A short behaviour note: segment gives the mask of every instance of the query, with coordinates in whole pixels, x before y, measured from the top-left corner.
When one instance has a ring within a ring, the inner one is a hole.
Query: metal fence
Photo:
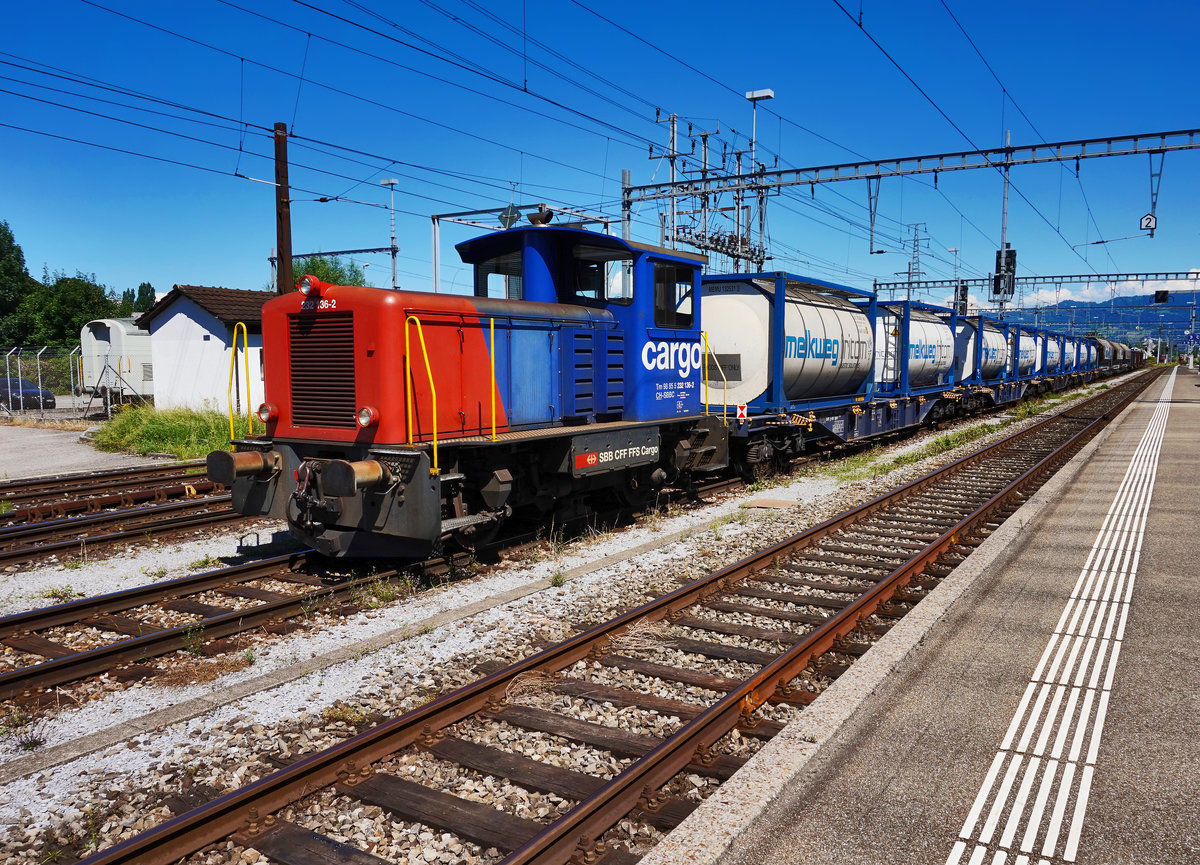
[[[0,348],[5,357],[0,387],[0,416],[18,416],[76,418],[108,411],[102,399],[85,391],[79,347],[68,349],[61,348],[12,346]],[[43,394],[43,390],[53,395],[53,401]]]

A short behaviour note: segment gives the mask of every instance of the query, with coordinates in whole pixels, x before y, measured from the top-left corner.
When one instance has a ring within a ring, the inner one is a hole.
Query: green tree
[[[305,275],[311,275],[324,282],[336,285],[368,286],[372,284],[367,282],[364,268],[351,261],[343,261],[339,255],[319,254],[307,257],[293,258],[293,271],[297,283]]]
[[[143,312],[149,309],[155,301],[155,291],[151,283],[147,282],[143,282],[139,284],[135,299],[134,297],[132,308],[135,313]]]
[[[23,300],[41,286],[28,273],[22,248],[16,243],[14,236],[6,221],[0,221],[0,344],[10,345],[20,342],[17,323],[14,317]]]
[[[118,304],[103,285],[97,283],[94,275],[78,273],[73,277],[57,272],[44,275],[44,285],[38,285],[38,290],[26,296],[12,317],[20,331],[15,343],[30,345],[72,346],[79,341],[81,329],[86,322],[98,318],[114,317]]]
[[[125,318],[129,317],[133,314],[134,296],[134,291],[131,289],[127,289],[122,292],[121,299],[115,303],[115,308],[114,313],[117,318]]]

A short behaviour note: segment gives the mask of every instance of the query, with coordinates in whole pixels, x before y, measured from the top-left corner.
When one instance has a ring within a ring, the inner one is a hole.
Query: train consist
[[[1051,332],[922,303],[881,300],[871,293],[785,273],[708,275],[704,258],[569,227],[528,226],[487,234],[458,245],[460,256],[475,269],[472,297],[329,285],[304,276],[297,292],[270,300],[263,308],[266,401],[257,412],[267,430],[208,456],[209,476],[231,486],[237,511],[286,519],[294,536],[326,555],[424,558],[450,540],[466,546],[478,543],[515,515],[576,517],[598,496],[633,505],[665,486],[686,486],[715,473],[732,470],[747,474],[822,443],[846,442],[956,417],[1130,368],[1139,360],[1124,344]]]

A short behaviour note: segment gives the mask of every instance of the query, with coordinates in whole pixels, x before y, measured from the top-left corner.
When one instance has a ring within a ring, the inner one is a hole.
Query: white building
[[[261,306],[275,295],[271,292],[176,284],[171,291],[137,319],[137,326],[149,330],[153,362],[155,404],[160,408],[185,408],[227,411],[230,397],[230,374],[235,328],[239,322],[245,324],[248,336],[249,398],[246,393],[246,354],[239,328],[237,343],[237,361],[232,393],[236,413],[243,414],[256,409],[264,400],[261,319]]]

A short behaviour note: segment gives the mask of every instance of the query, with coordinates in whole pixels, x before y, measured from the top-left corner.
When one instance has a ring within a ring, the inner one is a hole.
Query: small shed
[[[245,393],[246,361],[239,335],[237,349],[237,374],[234,381],[233,397],[236,410],[243,414],[256,408],[264,400],[261,313],[262,305],[275,295],[271,292],[176,284],[172,290],[136,320],[136,325],[149,331],[153,362],[155,402],[157,407],[226,410],[228,406],[230,367],[234,345],[234,329],[239,322],[245,324],[248,336],[250,381],[249,394]]]

